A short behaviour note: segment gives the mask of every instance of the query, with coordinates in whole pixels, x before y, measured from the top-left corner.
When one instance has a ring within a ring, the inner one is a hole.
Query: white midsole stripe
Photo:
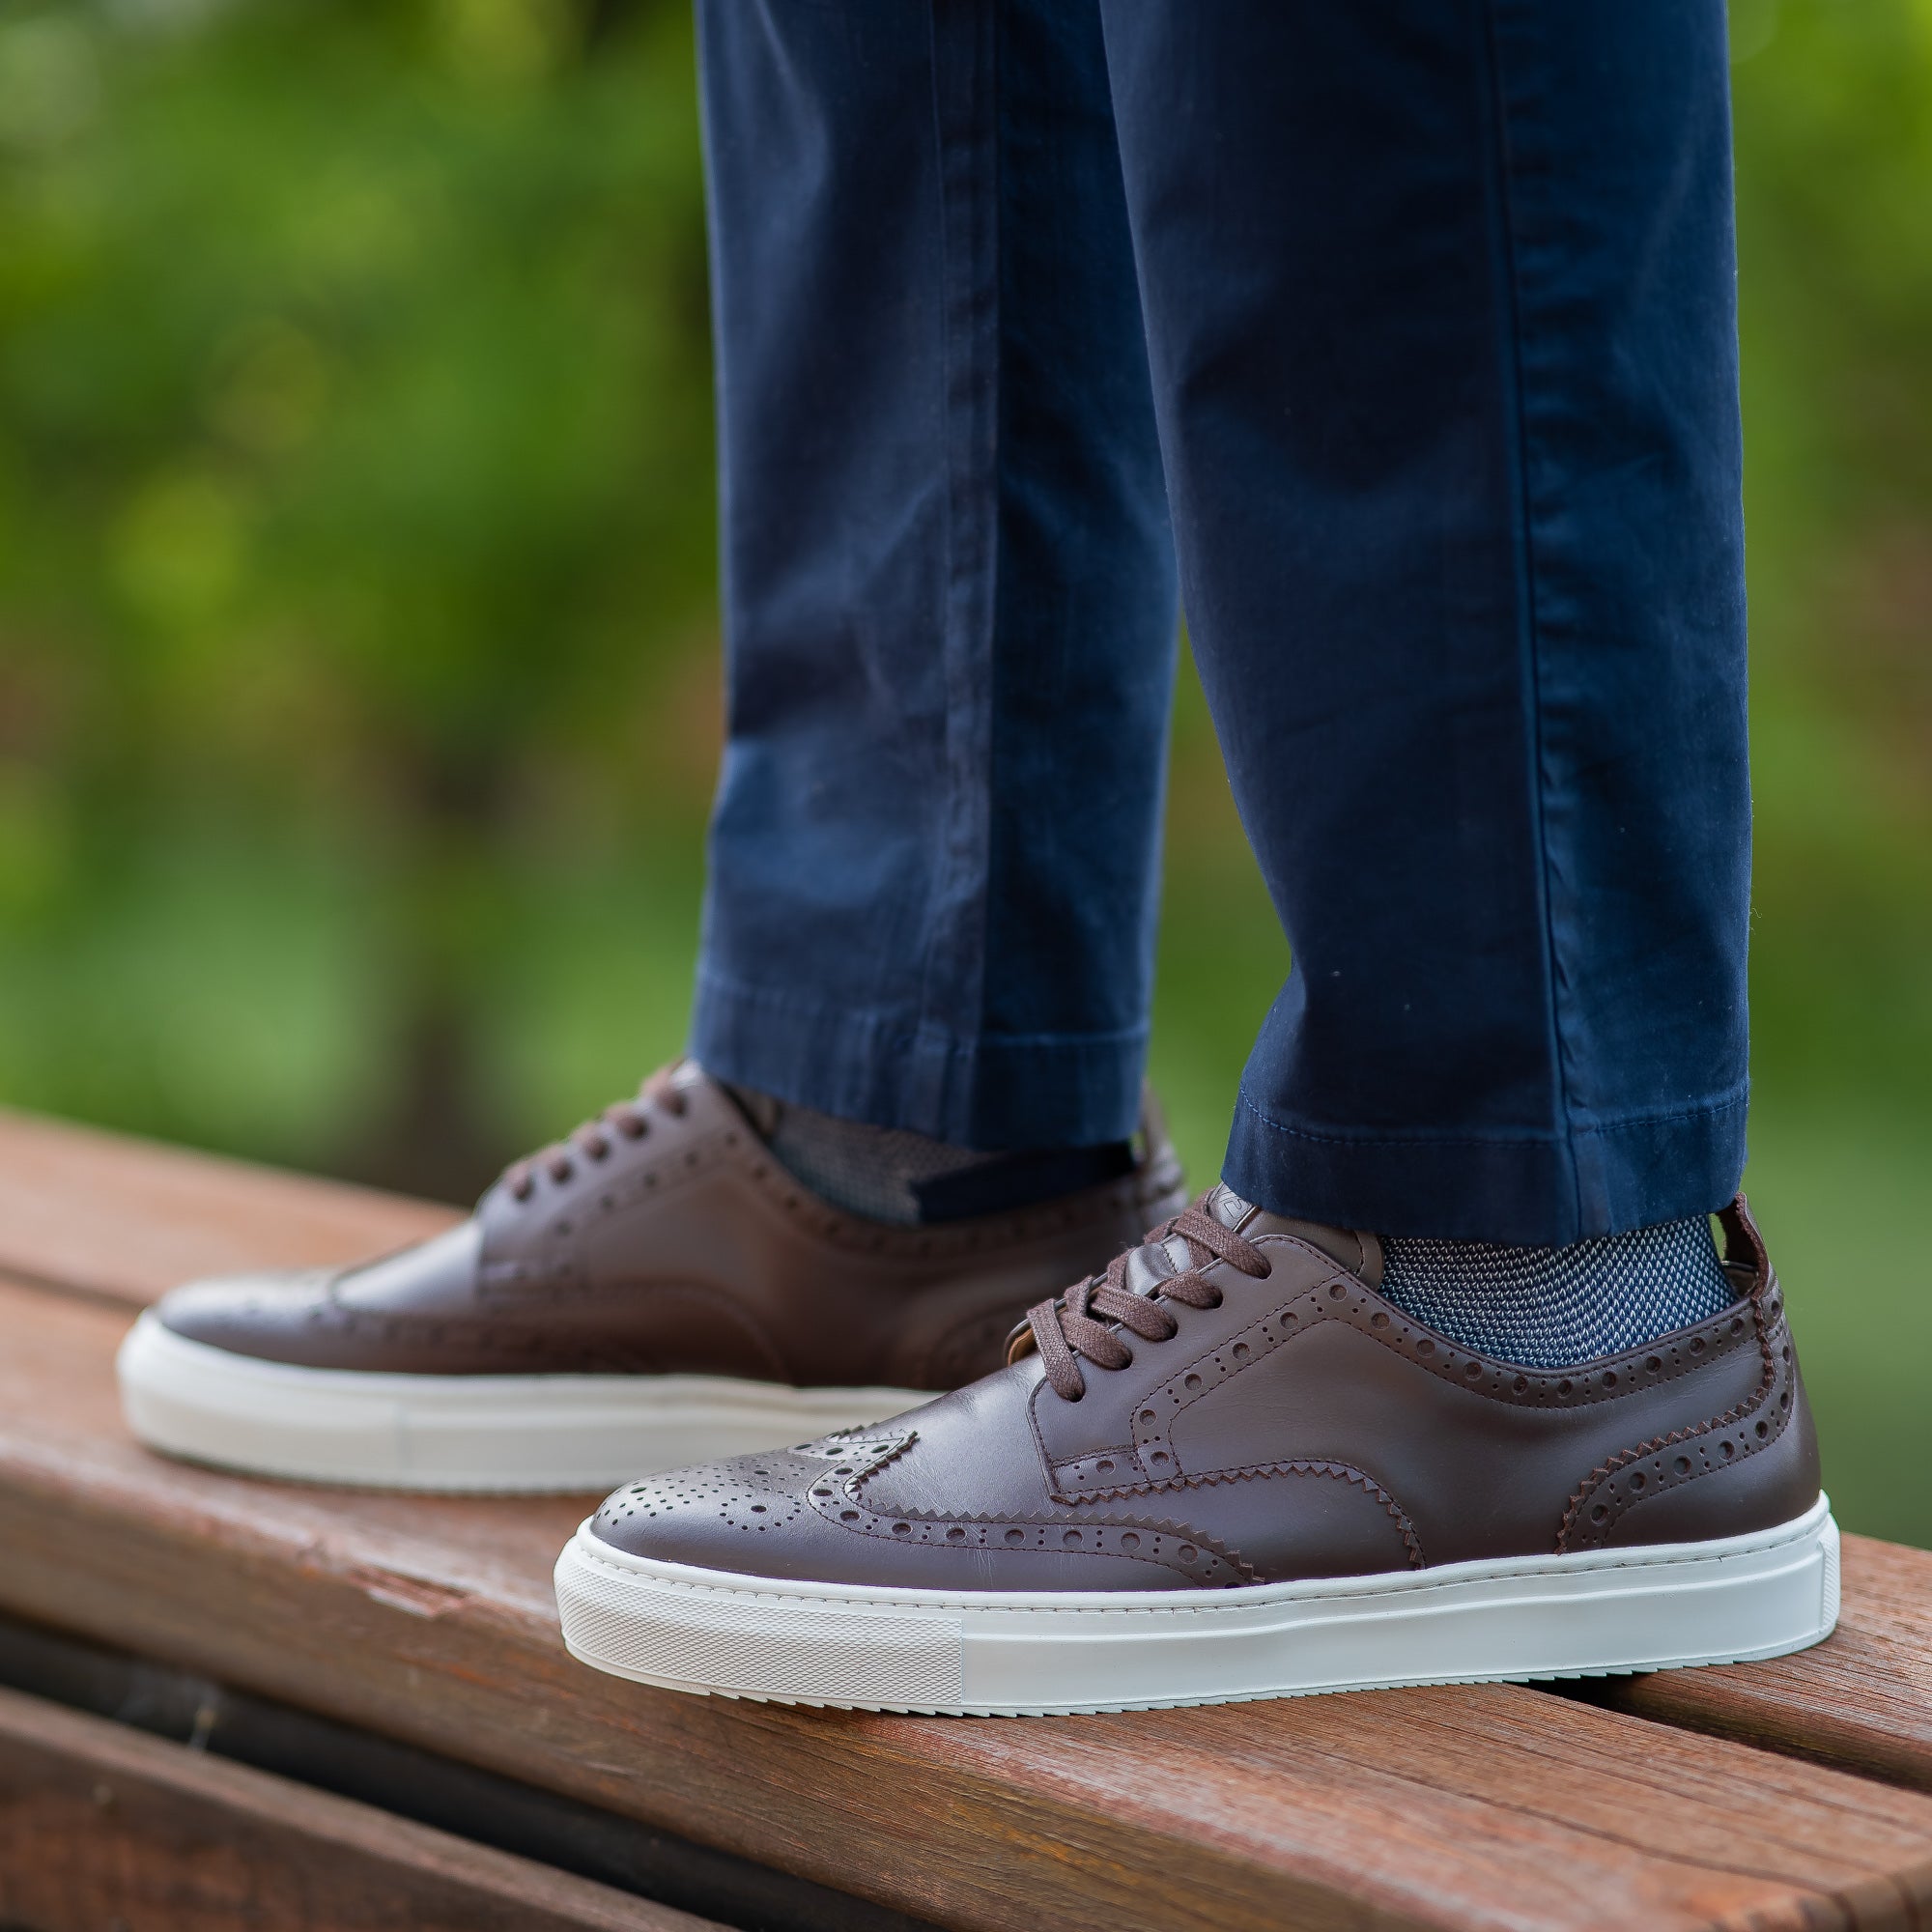
[[[782,1582],[631,1556],[581,1530],[559,1558],[555,1582],[566,1643],[594,1666],[672,1688],[791,1701],[969,1713],[1053,1712],[1228,1700],[1381,1685],[1634,1671],[1781,1654],[1826,1635],[1837,1616],[1837,1530],[1823,1497],[1805,1516],[1772,1530],[1704,1543],[1462,1563],[1430,1571],[1205,1591],[983,1594]]]
[[[315,1369],[243,1356],[177,1335],[147,1312],[125,1340],[117,1363],[125,1409],[133,1432],[154,1448],[219,1465],[308,1480],[438,1489],[543,1491],[603,1488],[682,1463],[780,1446],[846,1427],[866,1426],[928,1401],[930,1394],[892,1388],[801,1388],[725,1377],[624,1375],[435,1376]]]

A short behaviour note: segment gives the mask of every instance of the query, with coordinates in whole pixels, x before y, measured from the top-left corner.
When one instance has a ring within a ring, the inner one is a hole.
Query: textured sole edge
[[[983,1595],[780,1581],[627,1556],[581,1528],[559,1556],[554,1578],[564,1642],[586,1665],[659,1688],[770,1702],[954,1716],[1074,1714],[1253,1700],[1359,1689],[1603,1676],[1760,1660],[1809,1647],[1835,1627],[1839,1599],[1837,1529],[1824,1496],[1801,1518],[1767,1531],[1699,1543],[1470,1562],[1425,1571],[1206,1591]]]
[[[456,1493],[555,1493],[607,1490],[637,1475],[773,1447],[875,1422],[929,1402],[931,1393],[896,1389],[808,1388],[709,1376],[425,1376],[312,1369],[243,1356],[177,1335],[147,1311],[124,1339],[116,1362],[125,1417],[137,1439],[161,1453],[225,1469],[311,1483]]]

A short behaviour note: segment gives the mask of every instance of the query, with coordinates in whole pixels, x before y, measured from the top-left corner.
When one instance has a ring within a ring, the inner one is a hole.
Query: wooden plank
[[[129,1304],[143,1303],[179,1279],[227,1268],[349,1261],[434,1232],[454,1218],[445,1208],[0,1110],[0,1271]],[[1829,1644],[1774,1664],[1611,1681],[1588,1694],[1598,1702],[1668,1723],[1737,1738],[1924,1790],[1932,1784],[1932,1555],[1853,1538],[1845,1546],[1845,1610],[1840,1632]],[[538,1511],[546,1526],[530,1547],[548,1540],[554,1513]]]
[[[249,1267],[338,1264],[388,1251],[440,1231],[459,1216],[450,1208],[0,1109],[0,1268],[13,1275],[141,1305],[190,1277]]]
[[[1932,1553],[1848,1535],[1843,1544],[1844,1610],[1839,1631],[1825,1645],[1795,1657],[1751,1665],[1660,1673],[1637,1679],[1605,1680],[1595,1701],[1643,1717],[1833,1764],[1922,1791],[1932,1791]]]
[[[0,1922],[49,1932],[92,1932],[104,1925],[131,1925],[147,1932],[238,1932],[266,1925],[316,1932],[719,1932],[711,1922],[387,1815],[378,1810],[12,1691],[0,1690]]]
[[[583,1670],[557,1645],[548,1579],[551,1558],[583,1502],[424,1499],[292,1488],[192,1470],[146,1456],[122,1434],[108,1369],[123,1320],[98,1302],[0,1284],[0,1597],[7,1608],[546,1787],[950,1926],[980,1928],[1449,1926],[1628,1927],[1892,1925],[1932,1915],[1932,1799],[1715,1739],[1508,1687],[1384,1693],[1179,1712],[1016,1721],[939,1720],[786,1710],[659,1692]]]
[[[155,1661],[0,1613],[0,1687],[103,1719],[456,1836],[711,1920],[769,1932],[933,1932],[929,1923],[640,1824],[616,1813]]]

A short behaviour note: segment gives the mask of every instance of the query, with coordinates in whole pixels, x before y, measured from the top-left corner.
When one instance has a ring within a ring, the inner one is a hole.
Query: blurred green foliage
[[[563,944],[629,946],[596,927],[597,899],[645,901],[660,848],[686,898],[712,753],[712,518],[703,252],[689,19],[681,6],[595,10],[568,0],[440,0],[363,5],[130,3],[8,10],[0,21],[0,867],[1,1088],[9,1096],[206,1142],[466,1194],[522,1128],[568,1104],[554,1085],[525,1093],[491,1044],[520,1032],[513,1007],[561,996],[544,961],[518,959],[563,876],[589,875],[591,925]],[[668,986],[598,1084],[675,1037]],[[619,972],[607,989],[613,1009],[636,998]]]
[[[0,0],[0,1097],[111,1124],[457,1197],[677,1049],[685,1014],[718,717],[703,244],[690,17],[671,0]],[[1932,1543],[1920,1375],[1932,1316],[1916,1220],[1932,1202],[1932,0],[1733,0],[1758,814],[1753,1184],[1792,1285],[1842,1512],[1855,1525]],[[1197,689],[1185,684],[1178,724],[1155,1067],[1195,1172],[1214,1166],[1235,1075],[1287,957],[1234,818]]]

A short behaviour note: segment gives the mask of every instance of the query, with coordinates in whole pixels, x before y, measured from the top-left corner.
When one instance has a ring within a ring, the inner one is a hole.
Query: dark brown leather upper
[[[1379,1248],[1374,1237],[1278,1219],[1215,1189],[1203,1204],[1266,1259],[1264,1278],[1215,1258],[1197,1269],[1222,1295],[1218,1307],[1171,1306],[1171,1339],[1133,1337],[1125,1367],[1081,1363],[1086,1393],[1072,1402],[1055,1392],[1037,1354],[895,1421],[790,1450],[674,1473],[617,1491],[594,1520],[597,1535],[631,1552],[715,1569],[807,1580],[980,1590],[1184,1588],[1375,1573],[1488,1558],[1713,1538],[1772,1527],[1802,1515],[1820,1494],[1816,1445],[1776,1280],[1741,1197],[1725,1213],[1727,1266],[1740,1295],[1723,1313],[1642,1348],[1568,1370],[1538,1372],[1478,1355],[1416,1322],[1378,1294]],[[1151,1295],[1190,1264],[1176,1236],[1136,1256],[1128,1284]]]
[[[774,1160],[725,1092],[687,1062],[633,1107],[643,1131],[599,1136],[607,1151],[532,1163],[489,1191],[470,1219],[431,1240],[352,1270],[239,1277],[178,1289],[159,1304],[160,1320],[181,1335],[242,1354],[317,1368],[459,1375],[490,1373],[708,1373],[794,1384],[945,1390],[982,1373],[1025,1306],[1103,1264],[1154,1217],[1182,1204],[1180,1170],[1151,1109],[1139,1166],[1120,1179],[1016,1211],[924,1227],[890,1227],[845,1214],[812,1194]]]

